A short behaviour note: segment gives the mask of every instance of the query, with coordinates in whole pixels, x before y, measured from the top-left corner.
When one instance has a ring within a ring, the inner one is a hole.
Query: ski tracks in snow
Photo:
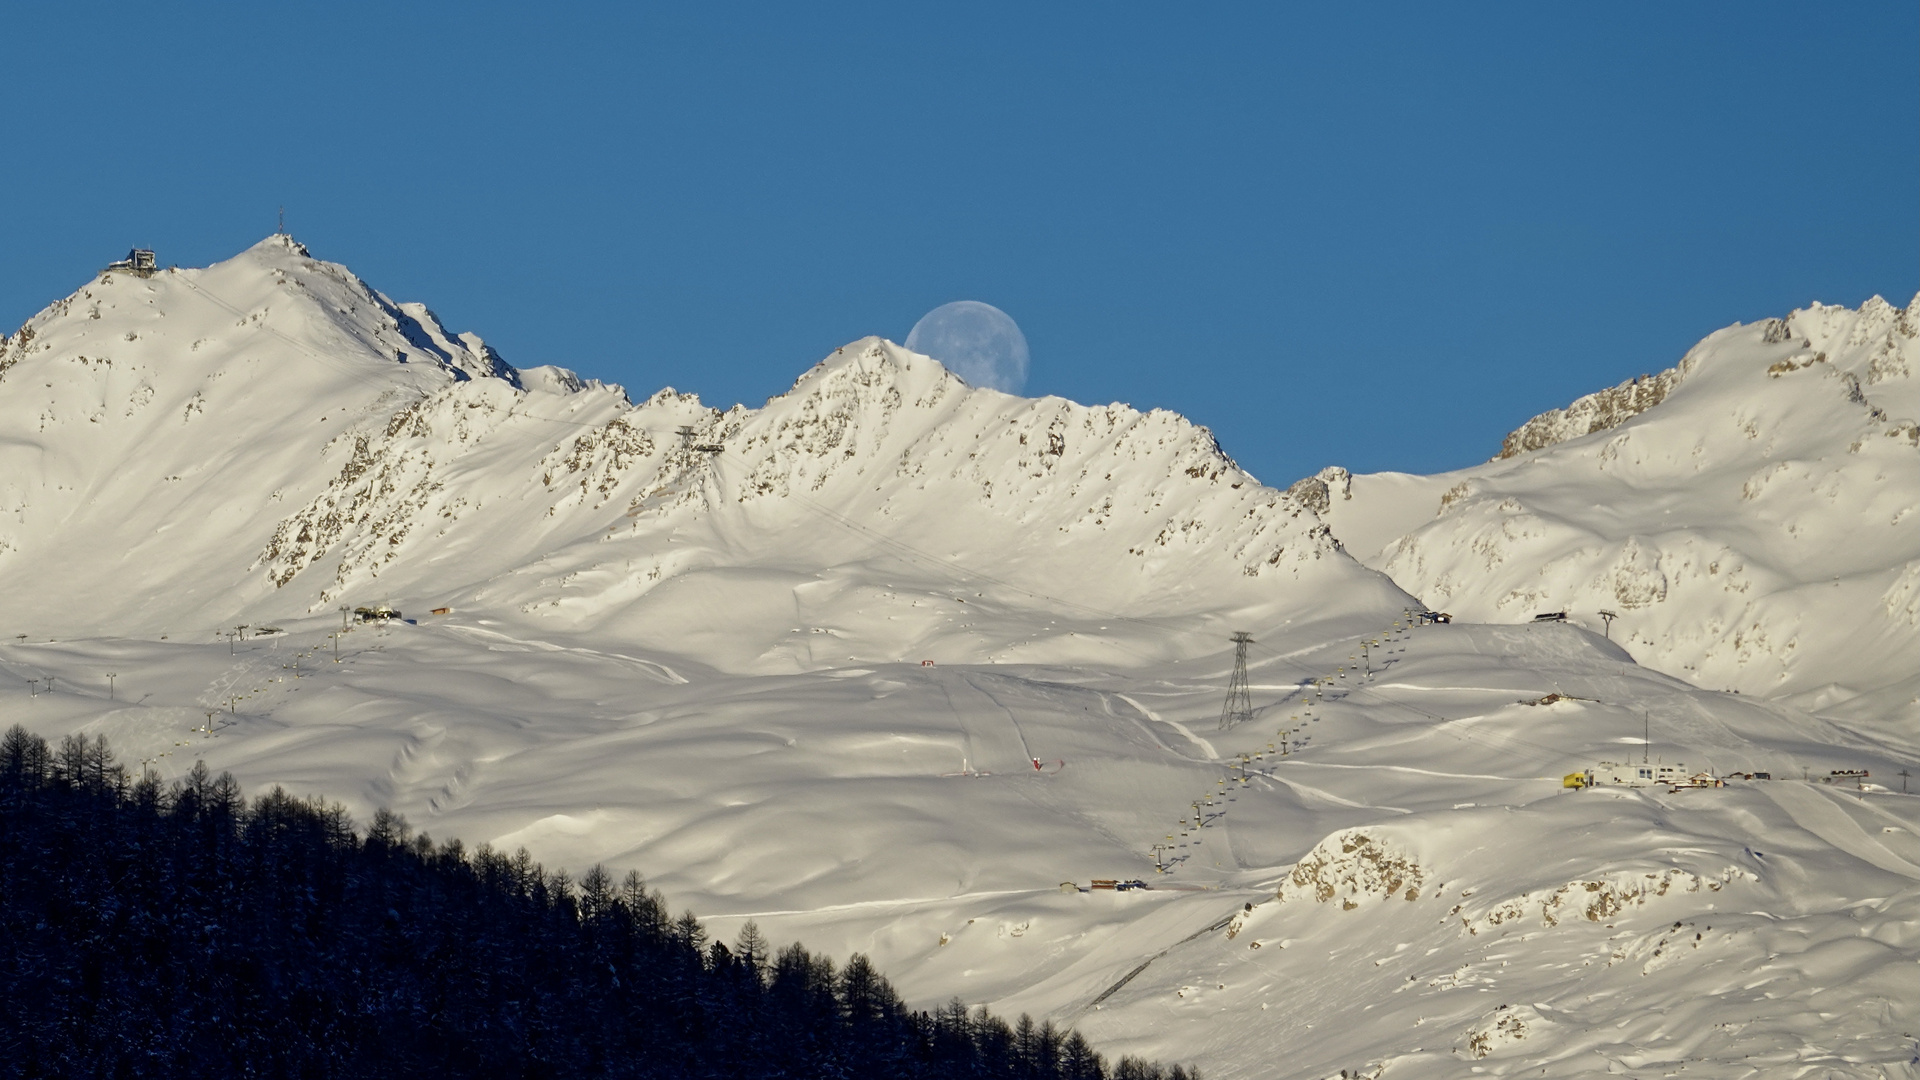
[[[1851,814],[1835,803],[1835,797],[1819,791],[1810,785],[1787,780],[1756,785],[1800,826],[1841,850],[1883,870],[1920,881],[1920,868],[1892,851],[1865,831]]]
[[[1171,727],[1200,749],[1205,756],[1205,763],[1216,763],[1219,759],[1219,755],[1214,746],[1207,740],[1196,735],[1185,725],[1177,721],[1166,719],[1128,695],[1119,693],[1111,693],[1112,697],[1126,703],[1142,716],[1157,723]],[[1152,729],[1142,725],[1156,741],[1170,752],[1179,753],[1164,743]]]
[[[968,767],[978,771],[1013,772],[1030,769],[1033,757],[1015,714],[968,674],[929,673],[943,693],[962,735]],[[971,699],[985,699],[985,708],[962,703]],[[965,691],[956,696],[956,684],[964,684]],[[996,712],[1005,716],[1004,722],[993,716]],[[1010,760],[1018,756],[1017,766]]]

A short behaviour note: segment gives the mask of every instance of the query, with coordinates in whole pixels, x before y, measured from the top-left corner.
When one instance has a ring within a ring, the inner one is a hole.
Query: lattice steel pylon
[[[1254,641],[1247,632],[1235,632],[1231,639],[1236,645],[1235,663],[1219,723],[1219,730],[1225,731],[1252,719],[1253,715],[1246,663],[1248,646]]]

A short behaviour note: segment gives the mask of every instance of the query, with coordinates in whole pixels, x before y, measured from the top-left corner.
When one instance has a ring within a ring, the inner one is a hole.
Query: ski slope
[[[1603,631],[1602,609],[1618,612],[1612,633],[1639,660],[1703,686],[1786,700],[1819,712],[1899,726],[1910,738],[1920,736],[1920,340],[1920,297],[1901,310],[1875,298],[1858,310],[1817,305],[1760,324],[1729,327],[1698,344],[1673,369],[1610,389],[1535,418],[1506,439],[1501,456],[1482,466],[1434,476],[1321,474],[1310,492],[1351,553],[1434,605],[1468,619],[1510,622],[1561,609],[1582,625]]]
[[[866,951],[915,1005],[958,998],[1073,1025],[1106,1051],[1196,1062],[1210,1077],[1666,1074],[1881,1076],[1912,1068],[1920,1024],[1920,797],[1899,794],[1920,738],[1886,713],[1808,712],[1799,679],[1738,696],[1670,661],[1623,612],[1612,642],[1577,624],[1525,625],[1532,610],[1473,609],[1372,553],[1415,531],[1378,492],[1462,479],[1334,477],[1287,492],[1260,486],[1183,417],[972,389],[932,361],[875,338],[842,348],[762,407],[719,410],[667,389],[642,401],[557,368],[514,370],[484,345],[277,236],[214,268],[101,277],[38,316],[0,348],[1,722],[107,736],[122,756],[173,777],[201,759],[247,784],[339,798],[360,819],[387,805],[436,838],[527,849],[550,866],[635,868],[727,938],[745,921],[833,954]],[[1632,756],[1777,777],[1705,790],[1564,790],[1563,773]],[[1618,431],[1553,443],[1483,469],[1562,469],[1556,490],[1573,503],[1592,442],[1651,427],[1713,369],[1706,362]],[[1250,631],[1254,721],[1218,729],[1234,630]],[[1845,663],[1824,680],[1868,694],[1865,660],[1818,640],[1809,607],[1795,664]],[[1895,471],[1876,443],[1845,460],[1833,513],[1866,513],[1899,479],[1857,493],[1858,463]],[[1689,525],[1787,547],[1746,499]],[[340,633],[340,607],[392,601],[410,620]],[[1643,492],[1594,483],[1585,500],[1644,515]],[[1464,616],[1453,625],[1408,626],[1423,599]],[[1831,770],[1865,768],[1866,789],[1814,782]],[[1145,879],[1146,891],[1084,891],[1095,878]],[[1715,392],[1760,394],[1813,367]],[[1691,603],[1678,586],[1635,618]]]

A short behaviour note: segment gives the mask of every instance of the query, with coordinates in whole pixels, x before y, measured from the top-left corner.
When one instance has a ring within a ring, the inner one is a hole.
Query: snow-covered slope
[[[1675,679],[1580,626],[1526,624],[1494,603],[1491,624],[1405,625],[1413,598],[1334,543],[1319,506],[1347,537],[1408,535],[1457,478],[1328,477],[1286,493],[1259,486],[1182,417],[974,390],[931,361],[874,338],[838,350],[761,409],[714,410],[668,389],[641,402],[555,367],[515,371],[485,347],[277,237],[210,269],[102,277],[34,319],[0,349],[1,724],[106,735],[127,759],[174,777],[200,758],[246,783],[341,799],[359,817],[388,805],[437,838],[528,849],[551,866],[638,868],[725,938],[744,922],[832,953],[867,951],[917,1006],[957,997],[1078,1027],[1106,1049],[1196,1062],[1212,1078],[1640,1073],[1878,1075],[1911,1062],[1920,1025],[1920,811],[1894,778],[1920,761],[1913,733]],[[1563,774],[1630,755],[1778,778],[1704,790],[1567,791]],[[1710,381],[1705,357],[1653,407],[1609,433],[1551,442],[1622,402],[1534,425],[1536,450],[1487,469],[1547,470],[1605,438],[1640,434]],[[1574,508],[1612,499],[1622,520],[1687,504],[1684,482],[1628,483],[1631,441],[1556,492]],[[1254,720],[1219,730],[1234,630],[1250,630]],[[1823,377],[1817,362],[1716,391],[1767,419],[1770,388]],[[338,634],[338,606],[391,601],[415,620]],[[1729,458],[1707,439],[1699,491],[1712,500]],[[1870,769],[1866,787],[1817,783],[1833,769]],[[1145,879],[1148,890],[1088,891],[1093,879]],[[1844,420],[1859,403],[1805,395]],[[1842,483],[1843,512],[1878,505]]]
[[[1612,633],[1637,659],[1706,687],[1792,700],[1808,707],[1904,725],[1909,734],[1920,733],[1920,337],[1920,298],[1901,311],[1876,298],[1856,310],[1818,305],[1758,325],[1730,327],[1704,340],[1673,369],[1615,387],[1536,418],[1506,438],[1501,455],[1485,465],[1438,476],[1324,474],[1297,489],[1324,512],[1349,551],[1434,606],[1473,620],[1519,623],[1539,612],[1565,610],[1582,625],[1602,629],[1601,609],[1619,612]]]
[[[404,609],[485,603],[573,631],[602,630],[731,665],[809,666],[815,657],[901,659],[937,635],[949,658],[1073,656],[1077,634],[1132,633],[1167,649],[1154,618],[1284,608],[1300,581],[1336,580],[1390,612],[1407,598],[1342,556],[1311,510],[1255,482],[1223,455],[1207,432],[1170,413],[1019,397],[969,387],[935,362],[874,338],[839,349],[763,409],[713,410],[668,389],[632,406],[621,391],[552,368],[520,376],[473,335],[450,335],[422,305],[394,303],[279,235],[210,270],[169,270],[147,278],[111,272],[29,321],[0,351],[4,526],[0,575],[16,624],[29,633],[207,634],[221,627],[389,599]],[[802,635],[840,610],[887,611],[885,634],[830,646]],[[995,628],[997,609],[1060,608],[1058,627],[1037,637]],[[657,609],[697,592],[703,618],[668,626]]]

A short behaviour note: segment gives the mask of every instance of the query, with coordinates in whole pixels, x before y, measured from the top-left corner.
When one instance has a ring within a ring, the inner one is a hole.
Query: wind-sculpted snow
[[[105,734],[123,758],[175,778],[201,759],[249,787],[339,799],[362,820],[387,806],[439,839],[527,850],[551,867],[634,869],[727,939],[746,921],[823,954],[867,953],[916,1007],[960,999],[1073,1027],[1105,1050],[1195,1063],[1214,1079],[1353,1075],[1878,1074],[1910,1063],[1920,1022],[1920,815],[1898,779],[1920,761],[1920,737],[1896,724],[1920,611],[1910,310],[1816,308],[1709,338],[1659,405],[1521,455],[1445,477],[1353,476],[1335,467],[1280,492],[1239,470],[1204,429],[1170,413],[974,389],[929,359],[873,337],[840,348],[763,407],[715,409],[670,388],[640,400],[557,367],[515,371],[478,341],[276,238],[209,269],[103,275],[0,345],[0,716],[48,737]],[[1719,788],[1569,790],[1562,776],[1633,756],[1739,778]],[[1237,630],[1250,631],[1251,721],[1219,727]],[[1325,523],[1455,620],[1412,627],[1413,597],[1348,555]],[[340,607],[384,602],[408,619],[340,632]],[[1611,643],[1584,623],[1598,606],[1620,611]],[[1576,624],[1530,624],[1533,611],[1564,607]],[[1719,692],[1742,678],[1776,696]]]
[[[547,368],[522,377],[474,335],[449,333],[423,305],[394,302],[284,237],[273,237],[226,264],[143,276],[111,272],[38,316],[5,343],[5,503],[15,519],[0,540],[0,574],[26,623],[53,633],[89,625],[172,634],[380,600],[407,608],[466,605],[488,595],[514,612],[586,625],[651,623],[645,596],[687,574],[705,581],[734,567],[777,568],[786,576],[725,585],[749,608],[793,607],[793,590],[815,574],[862,564],[858,551],[878,545],[920,586],[1026,608],[1070,593],[1094,626],[1122,615],[1272,607],[1303,574],[1345,577],[1388,609],[1404,598],[1345,558],[1312,511],[1239,471],[1205,431],[1170,413],[1027,399],[969,387],[935,362],[874,338],[842,348],[761,409],[714,410],[669,389],[633,406],[622,391]],[[741,663],[772,652],[789,664],[788,626],[739,627]],[[98,550],[84,579],[39,572],[50,557]],[[1015,644],[971,619],[969,655]],[[898,595],[894,585],[858,571],[863,592]],[[1239,580],[1274,582],[1232,595]]]
[[[1590,397],[1536,419],[1509,437],[1500,460],[1435,478],[1382,474],[1337,481],[1326,514],[1351,551],[1430,604],[1464,618],[1512,622],[1563,609],[1583,625],[1602,630],[1601,609],[1620,613],[1612,632],[1638,659],[1702,684],[1896,721],[1920,733],[1920,626],[1912,584],[1920,551],[1920,378],[1920,299],[1902,311],[1876,298],[1857,310],[1817,305],[1759,325],[1728,328],[1704,340],[1673,370]]]
[[[356,590],[408,598],[422,593],[420,569],[459,549],[464,579],[435,570],[442,596],[464,604],[486,577],[539,575],[534,585],[495,583],[524,611],[588,622],[635,618],[627,610],[664,581],[744,564],[808,573],[844,564],[847,546],[880,543],[928,586],[966,586],[977,566],[1027,604],[1033,582],[1054,596],[1069,591],[1097,610],[1213,606],[1234,579],[1321,572],[1364,579],[1308,508],[1237,470],[1207,434],[1172,414],[1021,398],[968,388],[938,364],[873,338],[841,350],[764,409],[708,410],[691,397],[665,392],[629,409],[614,397],[585,406],[569,397],[569,416],[614,414],[598,425],[578,421],[539,456],[554,432],[539,394],[484,380],[452,384],[396,413],[379,433],[342,435],[347,457],[323,493],[279,524],[260,557],[277,588],[311,597],[310,567],[331,575],[307,606],[322,607]],[[504,447],[523,446],[524,471],[513,470]],[[759,649],[777,649],[786,628],[774,628]],[[789,594],[797,583],[769,580],[765,587]],[[1272,603],[1282,595],[1269,588],[1248,599]]]
[[[962,999],[1051,1016],[1111,1050],[1194,1060],[1211,1076],[1324,1077],[1343,1068],[1454,1072],[1470,1061],[1509,1075],[1583,1075],[1612,1060],[1733,1077],[1762,1060],[1817,1061],[1846,1076],[1909,1058],[1920,953],[1920,821],[1911,796],[1803,782],[1842,767],[1890,777],[1915,751],[1765,703],[1708,692],[1631,665],[1619,650],[1575,627],[1436,626],[1387,636],[1371,674],[1337,680],[1285,757],[1264,753],[1306,679],[1345,663],[1349,644],[1320,628],[1264,630],[1251,672],[1265,716],[1254,730],[1215,731],[1223,660],[1154,662],[1123,653],[1101,666],[891,664],[728,676],[604,637],[519,637],[484,610],[345,635],[336,665],[324,615],[247,642],[0,643],[0,700],[39,732],[104,734],[127,756],[173,777],[201,758],[246,783],[335,796],[361,817],[387,805],[437,836],[531,851],[552,866],[635,868],[726,937],[750,917],[776,937],[832,952],[867,951],[914,1003]],[[1560,774],[1640,746],[1644,709],[1659,757],[1718,772],[1767,770],[1777,779],[1692,790],[1564,790]],[[1155,887],[1137,892],[1061,892],[1057,882],[1139,877]],[[1203,791],[1211,804],[1204,829],[1176,826]],[[1171,834],[1170,873],[1155,874],[1151,846]],[[1238,783],[1240,753],[1264,754]]]

